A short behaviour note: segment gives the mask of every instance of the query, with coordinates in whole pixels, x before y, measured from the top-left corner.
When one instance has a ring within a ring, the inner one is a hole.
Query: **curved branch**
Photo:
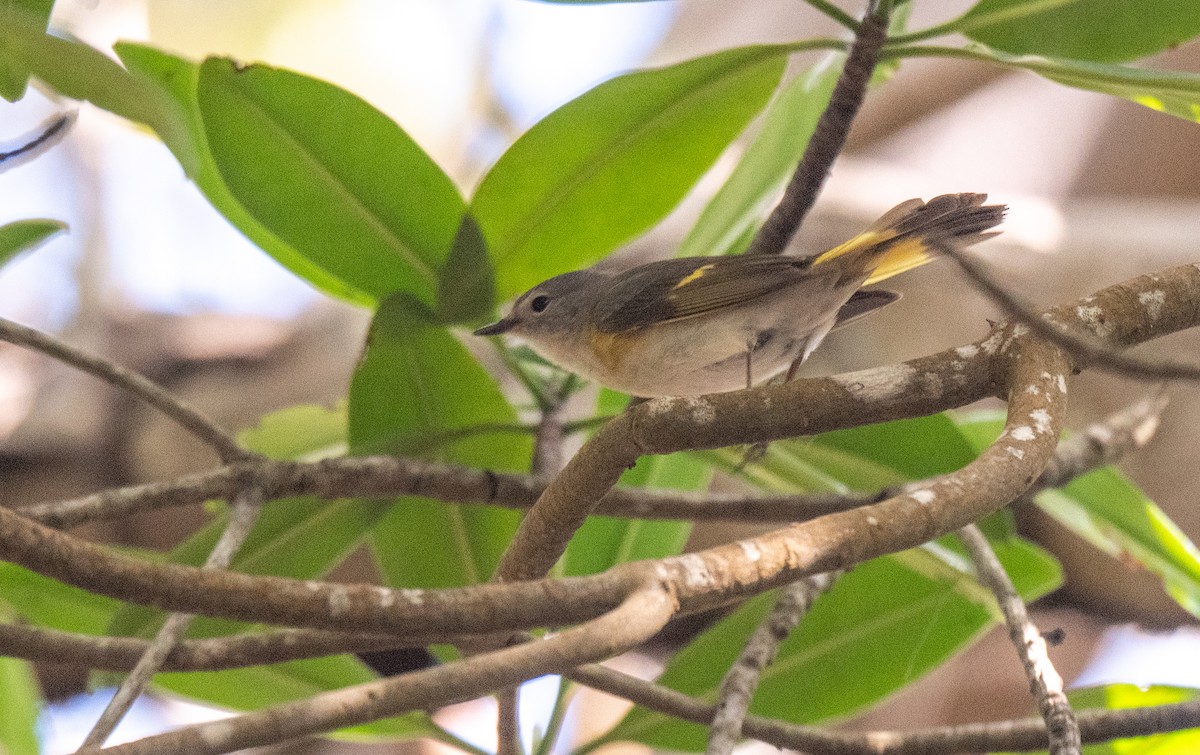
[[[643,455],[780,439],[936,412],[1009,391],[1011,432],[1030,423],[1020,410],[1033,399],[1065,395],[1065,376],[1073,367],[1020,324],[998,327],[983,341],[889,367],[708,396],[654,399],[637,405],[601,428],[550,484],[522,522],[498,569],[504,579],[531,579],[543,576],[562,554],[569,539],[625,469]],[[1112,344],[1125,346],[1200,324],[1200,267],[1186,264],[1152,276],[1144,276],[1105,289],[1087,299],[1088,315],[1102,316],[1111,309],[1106,335]],[[1029,464],[1021,448],[982,456],[968,468],[1003,474],[1008,464],[1029,478],[1008,489],[1014,496],[1034,481],[1049,457],[1037,456],[1037,464]],[[1135,312],[1122,305],[1148,291],[1162,302],[1151,317],[1144,307]],[[924,519],[925,508],[910,495],[906,506],[916,518],[901,522],[907,530]],[[1051,317],[1073,317],[1078,304],[1048,310]],[[936,534],[959,528],[979,517],[953,517],[954,524]],[[847,564],[831,563],[816,566],[810,573],[836,570]],[[1049,412],[1054,423],[1060,422],[1060,412],[1038,405],[1027,410]],[[887,501],[849,514],[895,506]],[[1027,359],[1013,359],[1019,353],[1041,351]],[[971,511],[980,516],[989,512],[991,504]],[[926,539],[906,540],[906,547],[922,543]],[[837,513],[818,521],[847,516]]]
[[[524,510],[533,505],[546,485],[534,477],[389,456],[331,458],[309,463],[263,459],[238,463],[172,480],[120,488],[79,498],[22,507],[20,513],[49,527],[64,528],[88,522],[234,496],[247,478],[262,481],[272,498],[309,495],[329,499],[376,496],[389,501],[392,496],[417,495],[456,504],[485,504]],[[793,495],[750,495],[685,493],[668,490],[617,487],[601,498],[595,513],[609,516],[654,519],[727,520],[762,522],[799,522],[885,500],[897,491],[889,489],[866,493],[813,493]],[[1055,456],[1029,492],[1064,485],[1073,478],[1114,461],[1147,443],[1157,429],[1158,417],[1168,401],[1161,389],[1059,443]]]

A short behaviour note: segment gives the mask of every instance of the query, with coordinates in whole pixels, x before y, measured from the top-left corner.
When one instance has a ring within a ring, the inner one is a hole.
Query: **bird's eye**
[[[550,297],[545,295],[539,295],[532,298],[529,305],[531,310],[536,313],[541,313],[546,309],[550,302]]]

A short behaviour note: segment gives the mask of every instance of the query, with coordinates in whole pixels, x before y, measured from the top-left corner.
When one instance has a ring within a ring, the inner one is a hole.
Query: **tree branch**
[[[949,245],[938,245],[939,251],[955,260],[971,281],[1002,308],[1011,317],[1069,353],[1078,369],[1089,367],[1140,379],[1160,380],[1181,379],[1192,381],[1200,380],[1200,366],[1170,362],[1149,362],[1120,353],[1106,343],[1110,331],[1109,319],[1115,314],[1091,306],[1089,299],[1084,299],[1067,320],[1049,313],[1038,314],[1035,309],[1024,304],[997,282],[983,264],[962,250]],[[1123,307],[1139,307],[1152,320],[1162,305],[1161,298],[1167,294],[1163,291],[1150,289],[1139,293],[1136,301],[1123,302]]]
[[[163,413],[189,432],[213,448],[224,463],[249,458],[254,455],[240,446],[233,437],[200,412],[169,392],[142,376],[99,357],[95,356],[50,335],[0,317],[0,340],[38,351],[96,377],[130,394]]]
[[[80,752],[101,747],[116,728],[154,675],[160,670],[164,662],[182,638],[193,618],[191,614],[171,613],[129,675],[124,679],[80,747]],[[260,488],[252,487],[236,496],[232,505],[229,521],[202,568],[208,569],[226,569],[258,519],[263,498]]]
[[[1062,680],[1049,658],[1045,639],[1029,617],[1025,605],[984,535],[973,523],[959,530],[958,535],[968,550],[981,582],[993,592],[1004,616],[1010,638],[1021,660],[1030,684],[1030,690],[1037,702],[1048,733],[1050,755],[1079,755],[1081,747],[1078,723],[1065,693]]]
[[[884,4],[870,2],[871,7],[855,31],[855,38],[828,104],[818,120],[804,154],[786,188],[783,196],[754,237],[746,254],[778,254],[784,251],[811,208],[834,161],[843,147],[854,118],[861,106],[881,49],[886,39],[888,14]]]
[[[839,574],[829,573],[804,578],[782,589],[773,608],[751,636],[736,662],[725,675],[718,690],[716,706],[710,729],[707,746],[707,755],[729,755],[742,737],[744,724],[754,692],[757,688],[762,671],[774,661],[780,644],[798,624],[816,598],[831,588]]]
[[[192,755],[227,752],[238,749],[281,742],[375,720],[412,710],[433,708],[470,699],[548,673],[560,673],[584,663],[613,656],[642,643],[664,626],[677,607],[667,592],[652,584],[638,589],[613,610],[589,622],[549,637],[451,663],[321,694],[228,719],[197,725],[105,749],[115,755],[154,755],[165,752]]]
[[[928,755],[932,753],[955,753],[1009,751],[1044,751],[1047,739],[1045,722],[1038,718],[981,723],[906,732],[878,731],[860,733],[838,732],[748,715],[743,726],[745,735],[774,746],[801,751],[810,755]],[[716,713],[716,706],[668,688],[593,663],[574,669],[566,675],[578,683],[631,701],[647,709],[704,725],[711,724]],[[1105,742],[1116,738],[1147,735],[1200,727],[1200,699],[1187,702],[1150,707],[1115,710],[1085,710],[1077,714],[1083,743]]]
[[[373,496],[390,503],[395,496],[416,495],[456,504],[484,504],[527,510],[545,489],[545,483],[533,477],[389,456],[332,458],[313,462],[278,461],[264,458],[230,465],[170,481],[114,489],[81,498],[21,507],[20,513],[47,526],[58,528],[215,499],[230,499],[249,477],[263,482],[271,497],[315,496],[327,499]],[[657,519],[724,520],[752,522],[799,522],[885,500],[898,490],[884,489],[876,492],[820,493],[793,495],[734,495],[681,493],[676,491],[618,487],[603,496],[595,512],[606,516]],[[1147,443],[1157,428],[1158,417],[1168,400],[1160,390],[1061,442],[1053,458],[1029,492],[1062,486],[1075,477],[1112,462]]]

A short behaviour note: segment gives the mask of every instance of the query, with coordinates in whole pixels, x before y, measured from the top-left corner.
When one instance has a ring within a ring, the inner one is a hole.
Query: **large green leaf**
[[[0,226],[0,267],[22,252],[32,250],[56,234],[65,230],[67,226],[60,221],[45,219],[31,219],[16,221]]]
[[[843,576],[831,590],[817,600],[797,629],[781,645],[776,661],[764,671],[750,711],[798,724],[826,721],[854,713],[923,676],[997,622],[990,596],[966,571],[950,567],[945,560],[918,550],[865,562]],[[659,683],[712,702],[722,677],[773,603],[773,594],[758,597],[696,639],[671,660]],[[664,749],[699,751],[705,747],[706,728],[636,707],[602,741],[634,741]],[[1056,586],[1060,577],[1056,564],[1033,545],[1015,539],[994,543],[1000,558],[1026,599],[1035,598]]]
[[[678,249],[678,256],[724,255],[741,251],[739,245],[748,242],[750,232],[756,229],[765,211],[786,183],[803,154],[820,115],[827,103],[840,73],[844,55],[834,52],[803,75],[797,77],[781,90],[764,115],[759,133],[747,148],[736,168],[702,212],[695,225]]]
[[[1200,616],[1200,551],[1169,517],[1122,473],[1114,467],[1107,467],[1077,478],[1061,489],[1044,491],[1035,497],[1036,504],[1059,522],[1103,551],[1117,557],[1131,557],[1162,578],[1167,592],[1182,606],[1194,615]],[[963,415],[959,422],[965,434],[979,447],[995,440],[1004,422],[995,412],[976,412]]]
[[[601,84],[550,114],[518,139],[489,171],[472,199],[472,209],[486,236],[495,268],[500,298],[511,296],[556,273],[587,265],[643,231],[665,216],[766,102],[780,78],[790,46],[756,46],[722,52],[661,69],[631,73]]]
[[[901,57],[909,57],[922,55],[969,58],[998,64],[1014,69],[1027,70],[1064,85],[1119,97],[1164,113],[1194,122],[1200,122],[1200,73],[1151,70],[1119,65],[1025,55],[1011,55],[979,45],[973,45],[967,48],[953,48],[922,46],[896,48],[883,54]]]
[[[55,0],[6,0],[0,7],[0,25],[19,24],[36,32],[41,32],[46,29]],[[0,97],[11,102],[19,100],[24,96],[31,71],[27,65],[23,65],[17,60],[0,55]]]
[[[166,144],[213,207],[248,238],[289,270],[326,293],[360,305],[374,305],[374,300],[371,296],[353,287],[345,280],[310,260],[258,221],[235,199],[218,171],[207,144],[196,98],[199,66],[193,62],[141,45],[120,42],[115,48],[122,61],[146,85],[155,87],[178,108],[188,139]]]
[[[349,424],[352,451],[356,453],[385,451],[455,462],[491,469],[520,469],[528,466],[530,447],[528,436],[490,432],[471,433],[472,426],[515,423],[514,413],[491,377],[446,329],[436,324],[425,306],[400,293],[384,301],[371,324],[366,353],[353,378],[350,391]],[[373,549],[387,583],[398,586],[442,587],[478,583],[489,578],[520,517],[516,512],[481,506],[456,506],[414,497],[400,498],[373,530]]]
[[[981,0],[952,26],[970,38],[1010,53],[1042,55],[1092,61],[1128,61],[1178,46],[1200,34],[1200,12],[1191,0],[1040,0]]]
[[[464,212],[464,203],[451,181],[429,156],[393,121],[358,97],[331,84],[295,73],[262,65],[241,66],[230,60],[213,58],[200,65],[197,98],[208,144],[222,177],[237,201],[257,220],[319,266],[379,299],[403,290],[432,305],[439,271],[448,254]]]

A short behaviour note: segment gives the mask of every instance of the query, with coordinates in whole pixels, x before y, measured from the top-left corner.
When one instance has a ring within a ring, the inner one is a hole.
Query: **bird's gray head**
[[[473,334],[486,336],[508,333],[535,341],[549,339],[562,335],[578,337],[578,329],[582,324],[580,319],[593,305],[605,276],[590,270],[580,270],[566,273],[552,278],[527,291],[517,299],[508,315],[497,322],[478,329]]]

